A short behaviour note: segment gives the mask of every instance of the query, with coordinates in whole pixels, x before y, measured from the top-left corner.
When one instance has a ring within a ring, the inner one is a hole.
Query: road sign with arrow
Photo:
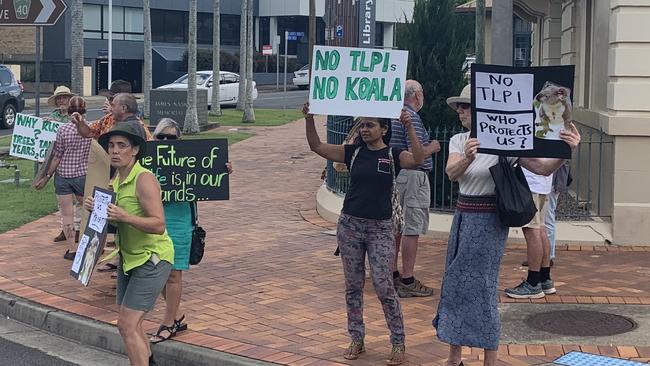
[[[62,0],[0,0],[0,26],[45,26],[54,25],[65,11],[67,7],[66,3]]]

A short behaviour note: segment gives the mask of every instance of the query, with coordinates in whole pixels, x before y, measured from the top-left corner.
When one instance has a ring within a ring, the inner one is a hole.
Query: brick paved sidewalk
[[[185,274],[183,307],[190,328],[175,340],[240,355],[288,365],[325,365],[348,364],[341,356],[347,345],[343,276],[339,258],[332,255],[336,245],[334,237],[324,232],[332,227],[315,213],[315,195],[325,161],[309,152],[301,121],[283,127],[260,129],[258,135],[233,146],[230,153],[236,173],[231,177],[231,200],[226,202],[205,202],[200,204],[200,222],[208,233],[205,260]],[[95,273],[89,288],[84,288],[68,275],[71,262],[61,259],[65,248],[50,241],[59,231],[57,219],[53,214],[0,236],[0,290],[108,323],[115,323],[117,315],[109,274]],[[553,274],[559,293],[541,302],[650,304],[650,285],[646,279],[649,272],[650,252],[644,248],[582,248],[569,245],[559,249]],[[411,365],[439,365],[446,358],[446,346],[436,340],[431,323],[437,301],[435,297],[404,299],[402,303],[407,333],[407,350]],[[625,345],[602,347],[587,345],[518,345],[501,346],[500,365],[526,365],[547,362],[566,352],[577,349],[645,361],[650,361],[650,348]],[[367,352],[360,360],[348,363],[362,366],[382,364],[389,351],[388,333],[379,303],[368,280],[366,294]],[[416,274],[425,283],[439,290],[445,247],[445,242],[424,239],[419,251]],[[526,255],[522,246],[509,246],[503,261],[500,288],[517,284],[526,272],[519,265]],[[162,316],[163,303],[159,302],[155,311],[148,315],[147,327],[155,330]],[[479,365],[479,350],[465,349],[466,365]]]

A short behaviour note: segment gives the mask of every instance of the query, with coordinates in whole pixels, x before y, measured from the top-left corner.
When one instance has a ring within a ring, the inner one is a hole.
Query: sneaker
[[[55,242],[59,242],[66,241],[66,239],[65,235],[63,231],[61,231],[58,236],[57,236],[52,240]]]
[[[415,279],[413,283],[409,285],[405,284],[400,280],[398,287],[397,293],[400,298],[417,297],[426,297],[434,295],[434,290],[422,284],[419,280]]]
[[[63,258],[67,260],[74,260],[76,255],[76,252],[70,252],[70,250],[66,250],[65,254],[64,254]]]
[[[545,295],[555,294],[557,292],[554,286],[554,282],[550,279],[547,280],[542,282],[541,283],[541,288]]]
[[[401,275],[398,275],[398,277],[393,277],[393,284],[396,292],[398,292],[399,288],[399,286],[401,283],[402,278]]]
[[[505,294],[509,297],[517,299],[533,299],[542,298],[546,295],[542,289],[541,284],[537,284],[537,286],[533,286],[529,284],[525,279],[521,284],[514,288],[509,288],[505,289]]]

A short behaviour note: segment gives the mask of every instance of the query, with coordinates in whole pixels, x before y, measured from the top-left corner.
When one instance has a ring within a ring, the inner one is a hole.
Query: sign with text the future
[[[399,118],[403,105],[408,59],[408,51],[361,48],[356,48],[321,46],[314,46],[313,61],[311,67],[310,100],[310,111],[315,114],[321,114],[345,116],[356,116],[390,118]]]
[[[43,26],[54,25],[65,11],[67,6],[64,0],[0,0],[0,26],[29,26],[27,25]]]

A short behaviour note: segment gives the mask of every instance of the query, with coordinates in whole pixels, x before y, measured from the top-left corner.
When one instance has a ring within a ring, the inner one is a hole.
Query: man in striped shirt
[[[429,141],[429,136],[418,113],[424,103],[423,87],[416,80],[407,80],[405,87],[405,108],[411,115],[411,120],[426,156],[424,163],[416,169],[402,169],[396,180],[404,217],[404,225],[401,235],[396,236],[396,253],[394,263],[394,284],[399,297],[421,297],[433,295],[433,290],[414,278],[414,270],[419,236],[427,233],[429,224],[430,189],[428,175],[433,166],[432,154],[437,153],[441,148],[437,140]],[[398,120],[393,120],[390,146],[410,151],[411,143],[404,127]],[[402,254],[402,274],[397,270],[400,247]]]

